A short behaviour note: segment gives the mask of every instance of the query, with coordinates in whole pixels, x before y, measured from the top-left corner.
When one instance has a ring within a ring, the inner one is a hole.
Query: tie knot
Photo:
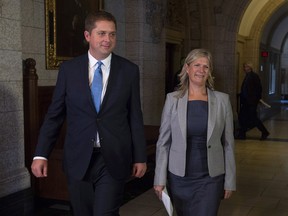
[[[97,69],[100,69],[103,64],[101,61],[98,61],[97,64],[98,64]]]

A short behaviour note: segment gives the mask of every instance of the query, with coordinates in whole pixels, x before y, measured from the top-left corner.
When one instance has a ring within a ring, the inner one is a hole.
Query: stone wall
[[[137,64],[140,69],[140,89],[144,124],[149,125],[160,125],[160,118],[165,97],[165,58],[164,21],[165,17],[163,15],[165,8],[165,1],[161,0],[129,0],[116,2],[112,0],[105,0],[105,10],[106,10],[114,14],[117,20],[118,29],[117,30],[117,46],[114,52],[125,57]]]
[[[22,59],[32,58],[36,60],[37,73],[39,77],[39,85],[42,86],[51,85],[55,85],[56,80],[58,72],[57,70],[46,70],[45,57],[45,0],[21,0],[21,28],[22,28],[21,32],[22,55]]]
[[[17,0],[12,0],[10,1],[1,1],[0,8],[0,90],[0,123],[1,121],[0,133],[0,197],[2,197],[12,193],[17,192],[30,187],[30,175],[24,164],[24,130],[23,107],[22,73],[22,44],[21,37],[22,33],[21,22],[21,2]]]

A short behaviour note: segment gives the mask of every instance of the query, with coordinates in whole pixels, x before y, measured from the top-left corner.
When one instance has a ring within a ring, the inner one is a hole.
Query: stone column
[[[24,163],[24,131],[23,108],[23,93],[22,82],[23,78],[22,71],[22,56],[21,33],[21,28],[20,1],[13,1],[13,5],[10,1],[4,1],[0,0],[0,126],[0,193],[0,197],[3,197],[12,194],[30,187],[30,175]]]

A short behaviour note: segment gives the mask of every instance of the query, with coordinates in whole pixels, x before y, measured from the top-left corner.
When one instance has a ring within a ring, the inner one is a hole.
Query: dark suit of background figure
[[[269,133],[259,118],[258,119],[257,107],[262,95],[262,87],[259,75],[252,71],[252,68],[249,69],[251,70],[247,69],[245,77],[242,83],[240,97],[240,103],[239,120],[240,128],[239,133],[237,138],[244,139],[246,138],[246,132],[250,129],[254,127],[256,127],[262,132],[261,139],[266,139],[266,138],[269,134]],[[244,66],[244,67],[248,67],[250,66],[245,65]]]
[[[179,74],[181,73],[182,69],[183,66],[185,61],[185,57],[182,57],[180,61],[180,67],[178,71],[176,71],[175,75],[174,73],[173,81],[173,85],[174,89],[173,91],[177,90],[178,86],[179,88],[180,81]]]
[[[119,215],[119,209],[122,203],[125,183],[129,176],[142,177],[146,170],[146,147],[140,99],[139,76],[139,69],[137,65],[117,55],[111,53],[116,43],[116,22],[111,14],[101,10],[87,18],[91,22],[84,33],[90,48],[88,53],[66,62],[61,65],[52,101],[40,131],[39,138],[35,153],[35,157],[32,164],[32,172],[37,177],[46,177],[48,164],[43,159],[48,158],[58,136],[61,126],[66,118],[67,125],[64,149],[63,168],[67,177],[69,193],[74,216],[86,216]],[[96,111],[91,94],[89,73],[93,59],[105,62],[104,67],[110,64],[110,68],[105,68],[109,73],[107,86],[99,112]],[[99,135],[100,147],[94,147],[97,139],[96,133]]]

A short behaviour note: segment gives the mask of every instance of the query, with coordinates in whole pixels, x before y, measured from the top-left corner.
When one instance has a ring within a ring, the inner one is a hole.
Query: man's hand
[[[48,169],[48,162],[49,161],[40,159],[37,159],[33,160],[31,167],[31,170],[35,177],[47,177]]]
[[[140,178],[143,177],[146,172],[147,168],[147,167],[146,163],[134,163],[133,166],[132,172],[132,176]]]

